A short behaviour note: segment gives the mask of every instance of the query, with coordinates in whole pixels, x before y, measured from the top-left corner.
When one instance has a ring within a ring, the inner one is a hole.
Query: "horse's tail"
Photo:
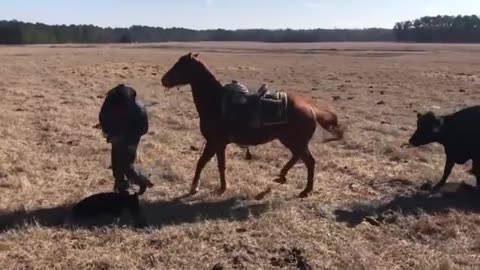
[[[333,138],[328,138],[323,140],[323,142],[328,142],[342,140],[344,136],[345,129],[340,123],[339,125],[338,117],[333,111],[327,110],[320,110],[316,108],[312,107],[312,111],[315,117],[316,122],[324,129],[326,130],[334,136]]]

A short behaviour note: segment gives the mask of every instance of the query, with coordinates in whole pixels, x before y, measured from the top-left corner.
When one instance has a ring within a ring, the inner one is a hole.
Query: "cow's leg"
[[[192,181],[190,192],[191,195],[195,194],[198,192],[200,183],[200,176],[202,171],[205,166],[211,159],[215,154],[216,150],[212,144],[207,141],[207,142],[204,149],[202,154],[198,160],[194,177]]]
[[[248,147],[247,145],[246,150],[247,148],[245,158],[247,160],[252,160],[253,157],[249,149],[249,145]]]
[[[453,168],[455,164],[454,162],[448,159],[448,156],[447,158],[444,169],[443,175],[440,181],[434,186],[433,190],[436,191],[438,190],[445,185],[447,179],[451,173]]]
[[[472,163],[472,168],[470,172],[476,177],[476,188],[479,189],[480,189],[480,159],[474,159]]]

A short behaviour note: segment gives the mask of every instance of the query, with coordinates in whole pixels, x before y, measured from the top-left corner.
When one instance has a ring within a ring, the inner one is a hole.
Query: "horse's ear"
[[[199,56],[199,53],[197,53],[192,56],[197,57]]]
[[[190,51],[187,55],[188,58],[192,58],[192,53]]]

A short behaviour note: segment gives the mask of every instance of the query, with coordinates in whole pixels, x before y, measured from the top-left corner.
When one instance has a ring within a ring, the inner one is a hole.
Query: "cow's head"
[[[434,142],[438,141],[443,123],[443,118],[435,115],[433,112],[428,112],[424,114],[417,113],[417,128],[408,143],[412,146],[419,146],[428,144]]]

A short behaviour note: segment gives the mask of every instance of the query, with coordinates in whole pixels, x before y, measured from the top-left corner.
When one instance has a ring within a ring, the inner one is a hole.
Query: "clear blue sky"
[[[0,7],[0,20],[16,19],[21,21],[40,22],[51,24],[92,24],[102,26],[124,27],[134,25],[143,25],[169,27],[173,26],[197,29],[224,28],[230,29],[249,28],[267,28],[271,29],[280,28],[304,29],[315,28],[337,28],[390,27],[396,22],[428,15],[446,14],[451,15],[466,14],[480,14],[480,0],[167,0],[3,0]]]

